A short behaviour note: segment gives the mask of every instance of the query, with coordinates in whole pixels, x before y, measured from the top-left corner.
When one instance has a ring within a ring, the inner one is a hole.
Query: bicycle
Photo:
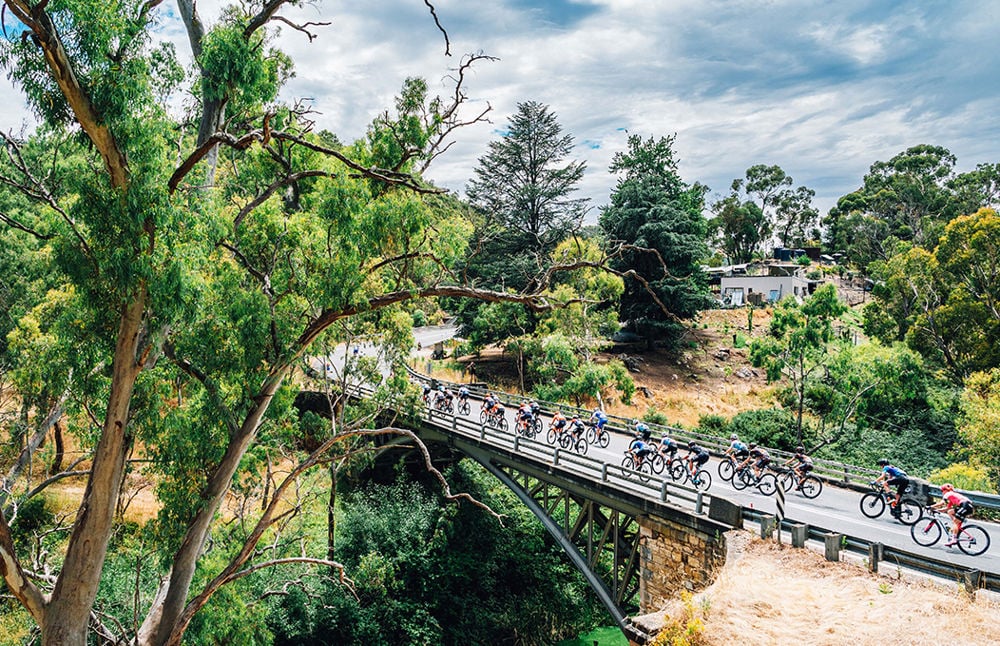
[[[664,452],[660,450],[656,450],[651,456],[653,459],[652,468],[655,473],[662,474],[666,468],[668,475],[672,475],[672,470],[676,463],[683,465],[683,459],[676,456],[676,450]]]
[[[822,492],[823,484],[819,478],[808,473],[802,476],[793,468],[779,465],[773,468],[780,475],[776,475],[778,483],[786,493],[792,491],[793,488],[802,493],[803,496],[809,499],[814,499]]]
[[[651,461],[647,459],[640,460],[631,450],[625,450],[625,455],[621,463],[622,476],[628,479],[632,474],[636,474],[639,480],[644,483],[648,482],[651,478],[653,473]]]
[[[774,474],[762,469],[759,475],[755,474],[752,465],[746,465],[741,468],[737,468],[731,481],[732,485],[735,490],[742,490],[748,487],[755,487],[761,494],[769,496],[773,494],[776,490],[778,485],[777,480]]]
[[[608,430],[603,428],[598,428],[596,423],[592,422],[588,422],[587,425],[586,438],[589,443],[598,445],[602,448],[607,448],[610,441],[610,434]]]
[[[721,478],[726,481],[732,481],[734,475],[739,465],[740,461],[736,459],[733,455],[726,455],[719,464],[717,468],[718,473]]]
[[[480,421],[481,425],[486,426],[488,425],[504,432],[508,431],[509,425],[503,410],[496,411],[482,410],[480,416]]]
[[[471,411],[471,407],[468,398],[459,398],[458,408],[458,412],[464,416],[468,416]]]
[[[454,413],[454,401],[445,397],[440,397],[434,399],[433,406],[433,410],[443,413]]]
[[[963,552],[972,556],[982,555],[990,547],[990,537],[988,533],[983,527],[973,524],[962,523],[957,537],[951,534],[950,517],[937,510],[927,506],[924,510],[928,515],[922,515],[911,527],[910,533],[913,540],[919,545],[926,547],[930,547],[937,543],[943,535],[947,535],[951,540],[946,546],[956,546]]]
[[[695,489],[702,492],[706,491],[710,488],[712,481],[711,474],[704,468],[698,467],[692,475],[686,458],[675,458],[671,463],[671,477],[682,484],[686,484],[690,483]]]
[[[860,509],[863,515],[869,518],[878,518],[885,512],[886,508],[894,505],[895,494],[884,490],[877,482],[869,482],[872,491],[863,494],[860,503]],[[920,518],[922,508],[920,502],[904,496],[899,501],[899,514],[895,518],[905,525],[912,525]]]
[[[566,450],[572,449],[581,455],[586,455],[589,448],[589,444],[583,434],[576,436],[570,431],[567,430],[558,437],[560,447]]]

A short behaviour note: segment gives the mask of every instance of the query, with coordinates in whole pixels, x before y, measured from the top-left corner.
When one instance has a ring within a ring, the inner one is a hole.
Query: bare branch
[[[242,208],[234,219],[234,229],[239,227],[243,219],[253,210],[262,204],[279,189],[288,186],[306,178],[313,177],[327,177],[333,179],[335,175],[326,171],[316,170],[308,170],[291,174],[275,182],[270,185],[254,199]]]
[[[53,239],[56,235],[52,234],[43,234],[0,212],[0,221],[6,224],[12,228],[20,230],[31,235],[37,239],[44,241]]]
[[[286,18],[276,15],[271,19],[283,22],[294,29],[305,34],[311,43],[316,38],[316,34],[311,32],[306,28],[316,26],[329,26],[332,22],[305,22],[300,25],[292,22]]]
[[[436,25],[443,35],[446,43],[445,55],[450,56],[450,43],[448,35],[446,31],[442,26],[438,18],[435,8],[429,0],[424,0],[424,4],[428,7]]]

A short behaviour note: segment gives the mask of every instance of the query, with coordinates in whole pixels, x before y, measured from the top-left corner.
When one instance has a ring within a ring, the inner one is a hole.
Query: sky
[[[682,179],[710,186],[710,202],[726,195],[732,182],[754,164],[780,165],[795,181],[816,191],[815,205],[824,215],[839,197],[858,188],[871,164],[923,143],[945,146],[958,158],[957,171],[1000,161],[1000,6],[995,0],[925,0],[921,2],[766,0],[431,0],[441,25],[447,31],[452,56],[445,56],[445,40],[424,0],[366,0],[362,2],[308,2],[278,12],[293,22],[331,22],[311,29],[317,36],[312,42],[302,33],[283,25],[276,43],[296,60],[296,75],[281,93],[284,100],[309,98],[319,127],[335,132],[343,142],[357,139],[376,115],[390,106],[407,76],[425,77],[432,93],[449,94],[448,75],[467,53],[484,53],[500,60],[477,64],[467,78],[468,115],[491,105],[490,122],[462,129],[452,147],[426,174],[440,186],[462,193],[489,141],[499,138],[519,102],[536,101],[547,104],[575,145],[569,157],[588,165],[577,196],[591,198],[591,222],[614,189],[616,178],[607,171],[613,155],[624,149],[628,132],[646,137],[676,136],[674,147]],[[160,6],[160,33],[185,53],[189,49],[173,1]],[[0,102],[0,127],[14,128],[26,118],[9,82],[0,91],[13,99]],[[202,18],[210,25],[218,15],[218,1],[198,2]]]

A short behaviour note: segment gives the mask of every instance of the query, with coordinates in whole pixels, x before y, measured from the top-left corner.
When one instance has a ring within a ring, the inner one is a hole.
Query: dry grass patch
[[[827,562],[821,555],[809,550],[785,548],[757,539],[748,545],[743,556],[728,564],[714,584],[695,599],[695,606],[705,609],[703,643],[722,646],[738,643],[769,644],[794,643],[816,645],[866,645],[887,644],[934,645],[947,643],[1000,644],[1000,634],[996,632],[1000,603],[982,594],[973,602],[958,585],[887,575],[875,575],[859,565]]]

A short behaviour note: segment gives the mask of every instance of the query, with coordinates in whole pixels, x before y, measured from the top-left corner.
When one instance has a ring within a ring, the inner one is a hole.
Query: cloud
[[[844,0],[834,3],[817,0],[497,0],[487,3],[447,0],[433,2],[453,55],[445,56],[446,41],[424,2],[417,0],[367,0],[363,3],[306,3],[282,8],[281,14],[295,21],[329,21],[313,41],[285,25],[276,43],[296,60],[296,74],[281,96],[287,100],[309,96],[317,113],[317,126],[334,132],[345,142],[364,135],[367,124],[390,105],[407,76],[425,77],[432,92],[448,94],[448,77],[464,53],[483,52],[501,60],[476,66],[467,77],[472,109],[492,105],[492,122],[464,129],[449,152],[437,160],[428,175],[442,186],[461,192],[490,141],[498,137],[519,101],[536,100],[548,105],[575,140],[574,157],[588,164],[579,192],[598,205],[607,203],[616,179],[606,170],[614,154],[626,147],[627,132],[656,137],[675,134],[681,177],[708,185],[719,195],[752,164],[778,164],[799,183],[817,191],[816,205],[825,213],[841,195],[856,189],[870,166],[920,142],[946,146],[958,157],[961,170],[997,160],[999,97],[995,61],[1000,60],[1000,7],[991,0],[959,0],[949,3],[888,3],[875,0]],[[188,47],[176,12],[161,4],[161,31],[184,52]],[[210,24],[221,3],[203,1],[197,6]],[[7,101],[3,124],[18,123],[16,101]]]

